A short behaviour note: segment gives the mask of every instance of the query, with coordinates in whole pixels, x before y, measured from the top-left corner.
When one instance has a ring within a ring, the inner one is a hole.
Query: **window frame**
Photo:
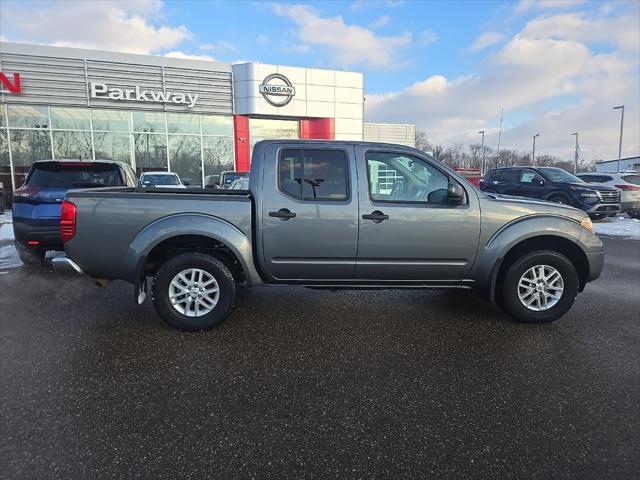
[[[348,150],[341,148],[335,148],[331,147],[327,148],[304,148],[281,146],[278,150],[276,169],[276,179],[278,192],[294,200],[301,202],[316,202],[347,203],[351,201],[351,171]],[[282,160],[282,155],[284,150],[295,150],[300,153],[304,163],[304,151],[330,151],[343,153],[345,161],[345,179],[346,193],[345,198],[341,199],[321,198],[311,198],[307,199],[303,197],[297,197],[283,190],[280,180],[280,163]]]
[[[408,153],[391,150],[386,150],[370,149],[363,152],[364,163],[367,179],[366,188],[369,201],[373,204],[379,203],[386,204],[411,205],[421,205],[430,208],[454,208],[467,207],[469,204],[469,195],[467,190],[464,185],[445,171],[424,158]],[[411,200],[397,201],[399,200],[382,200],[374,199],[371,195],[371,181],[367,157],[368,153],[384,153],[394,155],[400,155],[417,159],[424,162],[446,177],[449,185],[452,181],[462,187],[465,193],[465,202],[459,205],[454,205],[446,203],[432,203],[427,201]]]

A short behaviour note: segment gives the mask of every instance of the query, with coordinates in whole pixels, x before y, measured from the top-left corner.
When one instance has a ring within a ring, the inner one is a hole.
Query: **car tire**
[[[24,265],[29,266],[43,266],[45,259],[46,251],[41,249],[36,248],[32,248],[20,242],[16,241],[15,245],[18,256]]]
[[[566,205],[571,205],[571,203],[565,196],[561,195],[554,195],[548,198],[548,200],[555,203],[558,203]]]
[[[236,294],[236,283],[228,267],[218,259],[202,253],[194,252],[177,255],[169,259],[163,264],[154,277],[152,288],[152,302],[158,315],[171,326],[184,331],[201,331],[215,328],[225,320],[234,307]],[[217,288],[217,292],[210,292]],[[175,299],[170,298],[173,293]]]
[[[640,212],[627,212],[627,215],[634,219],[640,219]]]
[[[579,289],[579,278],[575,267],[568,258],[558,252],[547,250],[541,250],[527,253],[513,263],[508,269],[504,277],[501,287],[501,301],[499,306],[516,321],[524,323],[545,323],[554,321],[563,316],[573,305]],[[548,284],[540,277],[549,275]],[[524,304],[533,301],[529,307]],[[537,283],[536,278],[540,279],[542,283]],[[556,274],[561,277],[558,281]]]

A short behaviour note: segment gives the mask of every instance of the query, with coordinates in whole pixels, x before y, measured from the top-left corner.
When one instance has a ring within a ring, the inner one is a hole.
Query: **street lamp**
[[[578,132],[573,133],[569,135],[575,136],[575,145],[574,164],[574,174],[577,173],[578,157]]]
[[[533,136],[533,142],[532,161],[532,165],[535,166],[535,155],[536,137],[537,137],[541,134],[538,133]]]
[[[620,106],[613,107],[614,110],[619,109],[621,109],[620,136],[619,134],[619,150],[618,154],[617,173],[620,173],[621,162],[621,158],[622,140],[623,134],[624,112],[624,105],[620,105]]]
[[[480,170],[481,176],[484,176],[485,162],[485,151],[484,146],[485,130],[477,132],[482,135],[481,155],[481,159]]]

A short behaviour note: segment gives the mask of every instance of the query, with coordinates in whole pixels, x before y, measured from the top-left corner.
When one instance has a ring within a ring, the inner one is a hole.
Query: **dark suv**
[[[60,232],[61,205],[68,189],[78,189],[120,186],[136,186],[135,172],[128,164],[106,160],[88,161],[43,160],[34,162],[23,185],[15,191],[13,197],[13,226],[17,253],[24,264],[37,264],[43,261],[47,250],[64,250]]]
[[[600,218],[614,215],[620,211],[620,192],[615,188],[599,184],[587,183],[562,169],[554,167],[506,167],[490,170],[480,182],[481,190],[500,194],[534,198],[573,206],[586,212],[593,218]]]

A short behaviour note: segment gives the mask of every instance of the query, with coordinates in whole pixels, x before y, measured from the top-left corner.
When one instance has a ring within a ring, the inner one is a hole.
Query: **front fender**
[[[483,296],[493,300],[496,281],[501,264],[507,253],[516,245],[525,240],[543,236],[552,236],[564,238],[578,245],[585,253],[589,250],[589,246],[584,244],[580,237],[583,229],[578,221],[571,218],[556,215],[544,214],[536,214],[518,218],[500,228],[487,242],[484,246],[480,246],[477,258],[471,273],[471,277]]]
[[[205,214],[187,213],[164,217],[148,225],[138,234],[130,244],[123,261],[122,270],[125,274],[124,278],[138,286],[144,276],[144,267],[148,255],[153,248],[162,242],[175,236],[190,235],[198,235],[208,237],[224,244],[234,253],[242,267],[248,284],[253,285],[262,284],[262,280],[255,269],[251,239],[233,225],[223,219]]]

